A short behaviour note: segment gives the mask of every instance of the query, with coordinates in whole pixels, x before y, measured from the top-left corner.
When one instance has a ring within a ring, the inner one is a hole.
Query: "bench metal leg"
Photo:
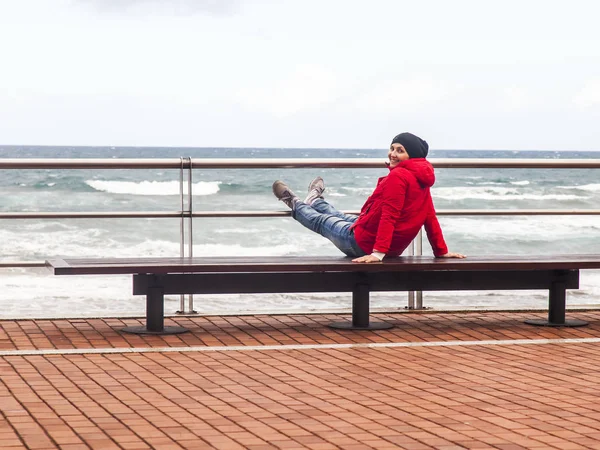
[[[126,327],[121,330],[124,332],[138,334],[148,334],[156,335],[179,334],[189,331],[185,328],[176,326],[164,326],[164,290],[162,286],[154,286],[148,288],[146,299],[146,326],[136,326]]]
[[[369,296],[370,290],[368,284],[361,283],[355,285],[353,290],[352,297],[353,304],[352,313],[352,322],[334,322],[329,324],[329,327],[337,329],[368,330],[373,330],[388,329],[393,327],[393,325],[385,322],[369,322]]]
[[[566,284],[564,279],[565,275],[557,275],[556,279],[552,281],[549,291],[549,307],[548,320],[538,319],[534,319],[526,320],[525,323],[539,326],[562,327],[576,327],[588,325],[588,322],[581,320],[574,319],[566,320]]]

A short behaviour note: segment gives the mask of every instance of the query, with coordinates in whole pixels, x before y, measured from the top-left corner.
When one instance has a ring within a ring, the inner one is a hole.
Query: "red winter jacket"
[[[376,188],[363,206],[359,217],[353,226],[356,240],[360,248],[368,254],[376,250],[390,256],[398,256],[408,247],[423,225],[435,256],[439,256],[449,253],[436,215],[429,188],[435,183],[434,167],[424,158],[411,158],[392,168],[387,176],[379,178]]]

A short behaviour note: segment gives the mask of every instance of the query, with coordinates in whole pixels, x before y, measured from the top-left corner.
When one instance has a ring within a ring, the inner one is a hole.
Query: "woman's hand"
[[[359,263],[380,263],[381,261],[376,257],[372,255],[366,255],[361,257],[353,259],[352,262]]]
[[[458,253],[452,253],[450,252],[445,254],[437,257],[442,258],[457,258],[462,259],[466,258],[466,255],[465,255]]]

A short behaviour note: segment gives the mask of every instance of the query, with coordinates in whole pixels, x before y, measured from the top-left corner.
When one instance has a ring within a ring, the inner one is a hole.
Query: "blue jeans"
[[[341,251],[348,256],[353,257],[359,257],[367,254],[357,245],[351,225],[357,220],[357,216],[343,214],[337,210],[323,199],[317,199],[310,206],[302,202],[297,202],[292,212],[292,217],[297,221],[307,228],[321,235],[329,240]]]

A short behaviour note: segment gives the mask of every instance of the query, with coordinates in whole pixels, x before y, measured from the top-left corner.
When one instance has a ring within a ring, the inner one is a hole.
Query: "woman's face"
[[[388,154],[390,164],[390,168],[393,168],[401,162],[409,159],[409,156],[405,149],[403,145],[396,143],[391,144]]]

